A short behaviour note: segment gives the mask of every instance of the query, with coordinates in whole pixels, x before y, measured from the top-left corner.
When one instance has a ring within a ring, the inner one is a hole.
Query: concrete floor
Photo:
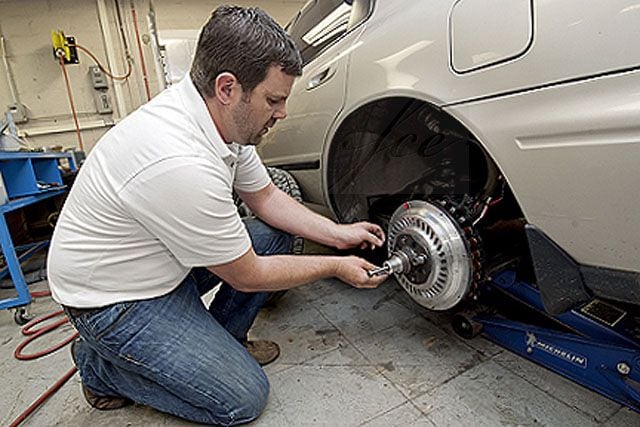
[[[533,425],[594,426],[640,426],[640,415],[507,352],[481,338],[465,342],[452,333],[447,315],[431,313],[414,304],[392,279],[376,290],[356,290],[334,280],[326,280],[290,291],[275,309],[263,310],[252,331],[252,336],[273,339],[280,343],[283,353],[277,362],[266,368],[272,388],[267,408],[253,426],[305,426],[309,425],[352,426],[468,426]],[[2,390],[0,394],[0,425],[7,425],[72,365],[68,348],[38,360],[22,362],[13,358],[13,350],[23,338],[9,311],[0,311],[0,366]],[[135,406],[109,412],[96,411],[88,406],[81,395],[79,380],[77,374],[25,424],[33,426],[193,425],[145,407]],[[50,298],[42,298],[31,304],[34,315],[47,313],[57,307]],[[67,326],[34,346],[34,350],[48,346],[73,331]],[[47,288],[44,282],[33,286],[34,290]]]

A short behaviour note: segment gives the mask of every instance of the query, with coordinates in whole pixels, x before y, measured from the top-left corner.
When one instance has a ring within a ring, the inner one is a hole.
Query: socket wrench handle
[[[376,276],[387,275],[391,273],[391,269],[390,269],[388,264],[385,262],[382,267],[377,267],[367,271],[367,273],[368,277],[372,277]]]

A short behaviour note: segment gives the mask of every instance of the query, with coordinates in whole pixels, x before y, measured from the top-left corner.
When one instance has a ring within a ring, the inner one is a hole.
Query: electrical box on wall
[[[95,100],[98,114],[111,114],[113,111],[109,97],[107,91],[96,91],[95,94]]]
[[[92,85],[94,89],[108,89],[108,86],[105,74],[100,68],[99,66],[95,65],[89,67],[89,74]]]
[[[88,68],[88,72],[91,85],[95,89],[94,98],[98,114],[111,114],[113,111],[108,93],[108,85],[105,73],[99,66],[93,65]]]
[[[79,62],[76,45],[75,46],[76,40],[74,36],[65,36],[64,32],[60,30],[56,31],[51,32],[54,59],[58,62],[58,55],[61,55],[65,64],[78,64]]]

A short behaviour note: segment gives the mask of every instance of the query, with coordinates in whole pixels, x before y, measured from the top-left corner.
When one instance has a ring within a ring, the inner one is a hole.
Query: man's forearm
[[[339,267],[340,258],[333,256],[303,256],[276,255],[272,256],[257,256],[253,259],[252,268],[244,270],[246,274],[229,274],[225,271],[218,268],[211,269],[213,273],[219,276],[238,290],[246,292],[273,291],[288,289],[318,280],[335,276]]]
[[[335,222],[312,211],[300,203],[299,203],[280,190],[274,187],[272,190],[262,195],[259,200],[250,202],[250,207],[255,214],[262,220],[275,228],[285,231],[291,234],[300,236],[328,246],[335,246],[337,237],[336,234],[336,226]]]
[[[357,247],[362,249],[380,247],[384,244],[384,231],[377,225],[364,221],[346,225],[337,224],[331,220],[313,212],[280,190],[272,183],[263,189],[253,193],[240,193],[241,197],[249,207],[260,219],[274,227],[293,234],[339,249],[346,249]]]

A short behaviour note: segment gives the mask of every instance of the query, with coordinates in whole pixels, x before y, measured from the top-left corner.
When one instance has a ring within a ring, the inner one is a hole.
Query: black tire
[[[272,167],[267,167],[267,170],[275,186],[300,203],[303,201],[301,191],[299,186],[291,174],[284,170]],[[304,239],[299,236],[294,236],[294,241],[292,247],[292,254],[297,255],[302,254],[304,247]]]
[[[297,201],[302,203],[302,194],[299,186],[291,174],[281,169],[271,167],[267,167],[267,171],[274,185]],[[238,209],[239,213],[242,218],[255,216],[234,191],[234,200]],[[304,239],[299,236],[294,236],[291,254],[297,255],[302,254],[304,247]],[[287,290],[272,292],[266,302],[264,306],[272,306],[285,295]]]

